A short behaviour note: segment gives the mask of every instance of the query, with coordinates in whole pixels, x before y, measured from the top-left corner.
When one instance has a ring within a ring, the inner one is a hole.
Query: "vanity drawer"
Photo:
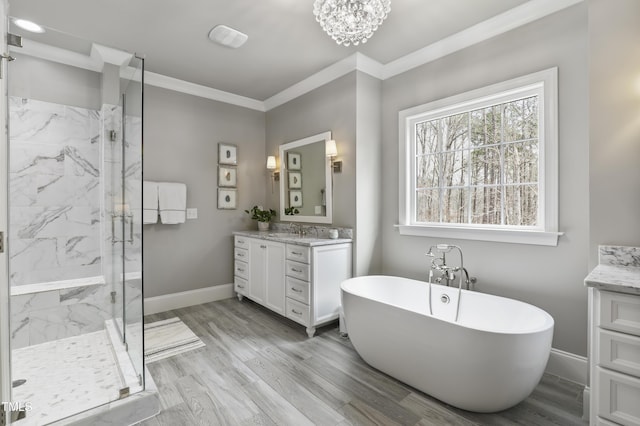
[[[600,293],[600,327],[606,329],[627,333],[640,336],[640,297],[631,295],[602,291]]]
[[[310,254],[310,248],[302,246],[290,244],[287,244],[286,249],[286,259],[300,262],[309,264]]]
[[[247,249],[249,248],[249,240],[247,237],[239,236],[235,236],[234,239],[234,246],[237,247]]]
[[[237,260],[235,260],[234,265],[234,275],[245,279],[248,279],[248,264],[245,262]]]
[[[286,276],[293,277],[305,281],[309,281],[310,273],[310,269],[308,264],[301,263],[289,260],[286,260]]]
[[[598,415],[606,419],[625,425],[631,425],[640,426],[640,379],[614,372],[598,367],[597,372],[598,385],[600,386],[598,401]]]
[[[239,260],[245,262],[249,262],[249,251],[246,249],[236,247],[235,249],[234,247],[234,259]]]
[[[234,290],[235,292],[243,295],[247,295],[249,292],[249,288],[248,281],[244,279],[237,276],[235,276],[234,279]]]
[[[633,336],[605,330],[599,330],[600,347],[599,351],[599,365],[611,369],[636,376],[640,378],[640,337]]]
[[[286,296],[290,298],[305,304],[309,306],[309,283],[305,281],[300,280],[290,277],[286,277]]]
[[[309,306],[287,297],[286,300],[286,317],[291,319],[303,325],[308,326],[309,324]]]

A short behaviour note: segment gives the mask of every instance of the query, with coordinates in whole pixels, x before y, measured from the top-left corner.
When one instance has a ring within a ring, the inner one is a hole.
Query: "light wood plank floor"
[[[463,411],[440,402],[368,366],[357,354],[348,340],[338,336],[337,324],[321,328],[313,339],[307,338],[303,327],[277,315],[248,300],[229,299],[145,317],[147,322],[178,316],[204,341],[205,347],[148,364],[149,369],[159,389],[162,406],[161,414],[143,423],[144,426],[177,425],[415,425],[586,425],[581,419],[582,407],[582,386],[546,374],[531,396],[514,408],[495,414],[480,414]]]

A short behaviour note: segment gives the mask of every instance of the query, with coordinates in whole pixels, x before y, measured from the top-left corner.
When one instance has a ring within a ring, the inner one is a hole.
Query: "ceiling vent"
[[[239,31],[224,25],[217,25],[210,31],[208,37],[213,41],[221,45],[232,48],[237,48],[243,45],[248,39],[248,35],[245,34]]]

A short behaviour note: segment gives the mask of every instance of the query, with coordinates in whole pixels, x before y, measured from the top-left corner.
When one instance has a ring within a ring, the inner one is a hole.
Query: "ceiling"
[[[366,45],[347,47],[339,46],[321,29],[312,12],[313,0],[36,0],[10,0],[10,16],[32,20],[46,27],[101,44],[146,55],[145,68],[149,71],[262,101],[358,51],[383,65],[526,2],[528,0],[392,0],[390,15]],[[207,37],[211,28],[219,24],[224,24],[248,34],[249,38],[246,44],[238,49],[231,49],[214,44]],[[77,49],[82,49],[82,43],[77,43]]]

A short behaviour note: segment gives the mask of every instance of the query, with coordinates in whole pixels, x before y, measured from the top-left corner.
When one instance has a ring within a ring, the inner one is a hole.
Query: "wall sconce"
[[[331,167],[334,173],[342,173],[342,161],[334,161],[338,154],[335,140],[326,140],[326,156],[331,158]]]
[[[272,171],[272,178],[273,177],[275,181],[279,181],[279,172],[273,172],[277,168],[275,156],[268,156],[267,159],[267,164],[266,166],[268,170]]]
[[[277,167],[276,163],[276,159],[275,156],[269,156],[267,157],[267,161],[266,168],[271,172],[272,194],[274,191],[274,181],[279,181],[279,172],[275,171]]]

